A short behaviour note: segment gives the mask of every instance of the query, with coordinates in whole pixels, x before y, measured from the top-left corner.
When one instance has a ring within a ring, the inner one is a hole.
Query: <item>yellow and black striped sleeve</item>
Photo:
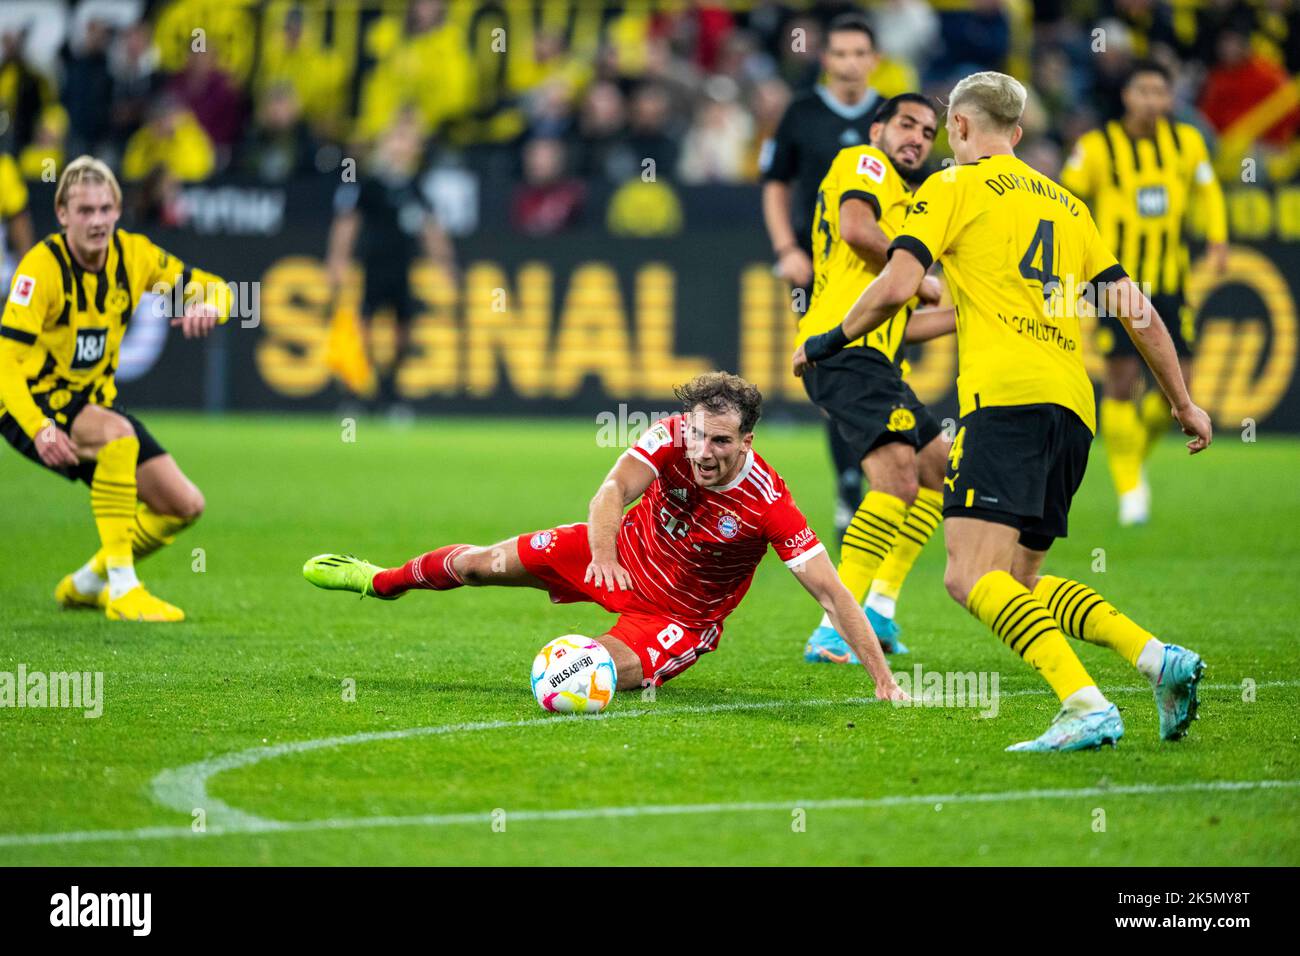
[[[128,270],[134,276],[141,273],[146,291],[166,292],[180,282],[186,302],[195,296],[200,296],[204,302],[214,307],[223,323],[229,318],[232,305],[230,290],[225,280],[215,274],[188,265],[175,256],[155,244],[143,235],[120,231]]]
[[[0,404],[30,438],[44,426],[45,416],[32,399],[23,370],[23,362],[37,342],[46,321],[60,313],[65,303],[58,264],[45,244],[38,244],[26,253],[16,269],[0,324]]]

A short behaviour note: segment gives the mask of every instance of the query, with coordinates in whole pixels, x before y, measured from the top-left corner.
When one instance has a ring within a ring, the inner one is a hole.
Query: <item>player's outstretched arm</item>
[[[850,342],[873,330],[897,313],[900,307],[916,295],[925,276],[925,266],[907,249],[898,248],[890,257],[883,270],[861,294],[841,324],[828,332],[809,337],[795,353],[793,361],[795,375],[800,377],[809,365],[835,355]]]
[[[221,277],[201,269],[189,266],[142,235],[127,234],[125,251],[128,261],[142,261],[149,264],[145,283],[154,293],[165,294],[179,285],[184,304],[183,315],[172,317],[170,326],[180,327],[186,339],[206,337],[216,325],[223,323],[229,318],[234,304],[232,289]]]
[[[956,332],[955,307],[942,308],[929,309],[913,312],[908,321],[904,335],[904,343],[909,344],[923,343]]]
[[[827,554],[823,551],[792,569],[795,576],[829,616],[838,633],[842,635],[863,663],[874,681],[876,698],[882,700],[907,700],[907,695],[898,686],[886,662],[878,639],[872,630],[861,608],[841,581]]]
[[[1170,404],[1172,412],[1185,434],[1193,439],[1186,444],[1193,455],[1203,450],[1212,442],[1212,423],[1207,413],[1193,403],[1182,375],[1173,344],[1165,325],[1149,300],[1131,279],[1125,277],[1107,287],[1106,301],[1113,314],[1120,316],[1128,333]]]
[[[584,583],[594,580],[595,586],[610,589],[633,590],[632,576],[618,563],[617,539],[625,508],[643,494],[655,477],[653,470],[647,465],[629,455],[623,455],[616,463],[598,489],[589,506],[588,535],[592,559],[584,576]]]

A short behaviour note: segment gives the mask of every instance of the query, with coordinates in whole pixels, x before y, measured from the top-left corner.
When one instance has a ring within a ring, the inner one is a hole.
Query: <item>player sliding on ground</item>
[[[886,653],[907,653],[894,620],[895,603],[907,574],[939,523],[947,445],[937,421],[903,379],[901,350],[912,314],[910,303],[884,324],[804,374],[804,386],[810,398],[823,411],[860,464],[870,486],[843,534],[838,574],[864,610]],[[938,128],[935,106],[923,95],[904,92],[879,107],[870,126],[870,144],[841,149],[820,185],[813,229],[815,279],[811,304],[799,323],[798,343],[835,327],[885,263],[890,240],[899,233],[913,196],[905,177],[923,168]],[[805,659],[810,662],[859,663],[825,615],[806,642]],[[942,290],[937,278],[926,277],[920,293],[926,302],[938,302]],[[952,331],[952,310],[942,310],[942,326]]]
[[[1085,584],[1038,573],[1052,541],[1066,535],[1069,505],[1082,480],[1095,424],[1095,399],[1080,353],[1079,297],[1089,290],[1119,317],[1169,401],[1194,454],[1211,444],[1211,420],[1191,401],[1165,324],[1101,239],[1086,205],[1014,156],[1027,92],[1018,80],[987,71],[967,77],[954,87],[947,115],[947,133],[959,165],[931,176],[920,188],[885,268],[834,330],[809,339],[793,356],[796,375],[886,321],[915,294],[933,260],[941,259],[957,310],[959,427],[949,455],[943,513],[948,559],[945,581],[949,593],[1046,679],[1061,700],[1061,710],[1045,734],[1009,749],[1038,751],[1071,750],[1115,743],[1125,731],[1117,708],[1102,695],[1063,635],[1111,648],[1130,662],[1154,685],[1161,737],[1174,740],[1186,734],[1197,707],[1197,685],[1205,665],[1194,652],[1156,639]]]
[[[620,616],[612,628],[598,638],[616,663],[619,690],[657,684],[681,674],[703,654],[716,649],[724,620],[742,599],[769,544],[828,615],[870,672],[878,699],[904,700],[860,606],[842,585],[831,562],[780,476],[752,450],[753,430],[762,410],[759,390],[738,376],[716,372],[702,375],[676,390],[685,412],[657,422],[616,463],[591,500],[588,524],[568,524],[516,536],[491,546],[449,544],[388,570],[346,555],[320,555],[307,561],[303,574],[315,586],[393,600],[412,589],[447,590],[464,586],[524,586],[547,591],[554,603],[591,601]]]
[[[116,229],[121,210],[121,190],[111,170],[100,161],[85,155],[67,164],[55,189],[56,214],[63,229],[32,248],[18,264],[0,326],[0,434],[22,454],[67,478],[86,483],[102,548],[79,570],[62,578],[54,597],[65,608],[103,609],[110,620],[181,621],[185,613],[146,591],[136,577],[134,562],[157,551],[198,518],[205,504],[202,495],[140,421],[114,405],[120,345],[128,323],[143,293],[170,290],[179,282],[184,293],[184,313],[171,319],[189,338],[206,335],[229,315],[229,289],[219,277],[187,266],[143,237]]]

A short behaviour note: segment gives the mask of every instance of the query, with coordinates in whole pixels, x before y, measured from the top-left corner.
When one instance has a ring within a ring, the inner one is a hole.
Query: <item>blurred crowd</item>
[[[1036,166],[1053,173],[1078,135],[1117,113],[1119,83],[1134,59],[1150,57],[1168,65],[1177,79],[1178,113],[1224,144],[1216,159],[1230,167],[1248,155],[1262,161],[1260,178],[1291,179],[1300,174],[1300,4],[1293,0],[847,0],[627,3],[534,1],[542,11],[523,36],[494,32],[474,1],[412,0],[404,10],[377,6],[354,46],[364,65],[342,61],[337,44],[324,52],[311,25],[324,4],[276,4],[262,22],[256,62],[244,72],[227,67],[221,30],[200,31],[169,67],[160,53],[160,24],[187,1],[126,4],[139,12],[134,23],[69,12],[58,55],[41,62],[30,54],[29,27],[11,15],[0,19],[0,144],[30,181],[84,151],[106,158],[132,183],[141,215],[166,221],[178,185],[230,170],[268,183],[334,172],[345,156],[366,157],[387,129],[412,126],[425,144],[425,164],[452,162],[518,183],[517,226],[542,233],[576,220],[590,185],[646,177],[687,184],[757,182],[760,145],[772,134],[793,92],[818,83],[825,24],[837,14],[856,8],[868,13],[882,60],[869,82],[884,97],[915,88],[943,98],[959,77],[982,68],[1012,72],[1031,86],[1024,154]],[[565,18],[544,15],[547,6],[600,8],[593,36],[561,29]],[[217,6],[196,4],[196,23]]]

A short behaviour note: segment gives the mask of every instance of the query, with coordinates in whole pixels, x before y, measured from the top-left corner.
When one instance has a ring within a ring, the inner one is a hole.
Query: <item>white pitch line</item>
[[[709,705],[683,705],[621,710],[577,717],[571,715],[504,721],[487,721],[368,732],[302,741],[293,741],[228,753],[160,772],[152,781],[151,794],[156,803],[190,817],[196,808],[203,808],[209,826],[254,826],[274,822],[237,809],[208,793],[207,783],[216,774],[288,755],[357,744],[428,736],[513,728],[571,726],[575,720],[603,720],[683,714],[705,714],[807,707],[858,706],[879,703],[874,697],[851,697],[838,699],[790,700],[734,702]],[[1047,688],[1028,688],[1004,693],[998,697],[1041,696],[1051,693]],[[1111,693],[1149,693],[1150,687],[1112,688]],[[1240,690],[1239,684],[1203,685],[1202,690]],[[1300,681],[1264,682],[1256,686],[1300,686]]]
[[[1137,795],[1141,796],[1199,792],[1230,792],[1300,788],[1300,780],[1257,780],[1253,781],[1220,781],[1159,785],[1144,784],[1097,787],[1042,789],[995,792],[912,795],[897,795],[874,798],[793,799],[782,801],[623,806],[507,812],[507,822],[536,822],[631,818],[636,817],[803,810],[857,810],[921,805],[974,804]],[[0,847],[102,842],[130,842],[176,838],[288,833],[415,826],[432,827],[475,824],[488,826],[495,820],[491,812],[323,819],[303,821],[270,821],[209,827],[205,833],[197,833],[186,827],[148,827],[132,830],[108,830],[59,833],[0,835]]]
[[[338,820],[286,822],[262,818],[233,807],[207,793],[207,783],[215,774],[283,756],[363,743],[510,728],[569,726],[585,720],[604,720],[642,717],[837,706],[858,706],[879,703],[873,696],[832,699],[753,701],[702,705],[669,705],[577,716],[570,715],[503,721],[473,722],[369,732],[249,748],[162,771],[152,780],[151,795],[157,803],[190,817],[196,808],[204,809],[208,834],[270,832],[299,829],[348,828],[382,825],[384,820],[466,822],[480,820],[479,815],[450,816],[345,818]],[[126,830],[79,831],[41,834],[0,834],[0,846],[165,838],[194,834],[190,827],[155,826]],[[1044,696],[1051,692],[1043,687],[1004,692],[998,697]],[[1240,691],[1240,684],[1204,684],[1202,691]],[[1300,680],[1258,682],[1257,688],[1300,686]],[[1109,688],[1110,693],[1149,693],[1150,687]]]

